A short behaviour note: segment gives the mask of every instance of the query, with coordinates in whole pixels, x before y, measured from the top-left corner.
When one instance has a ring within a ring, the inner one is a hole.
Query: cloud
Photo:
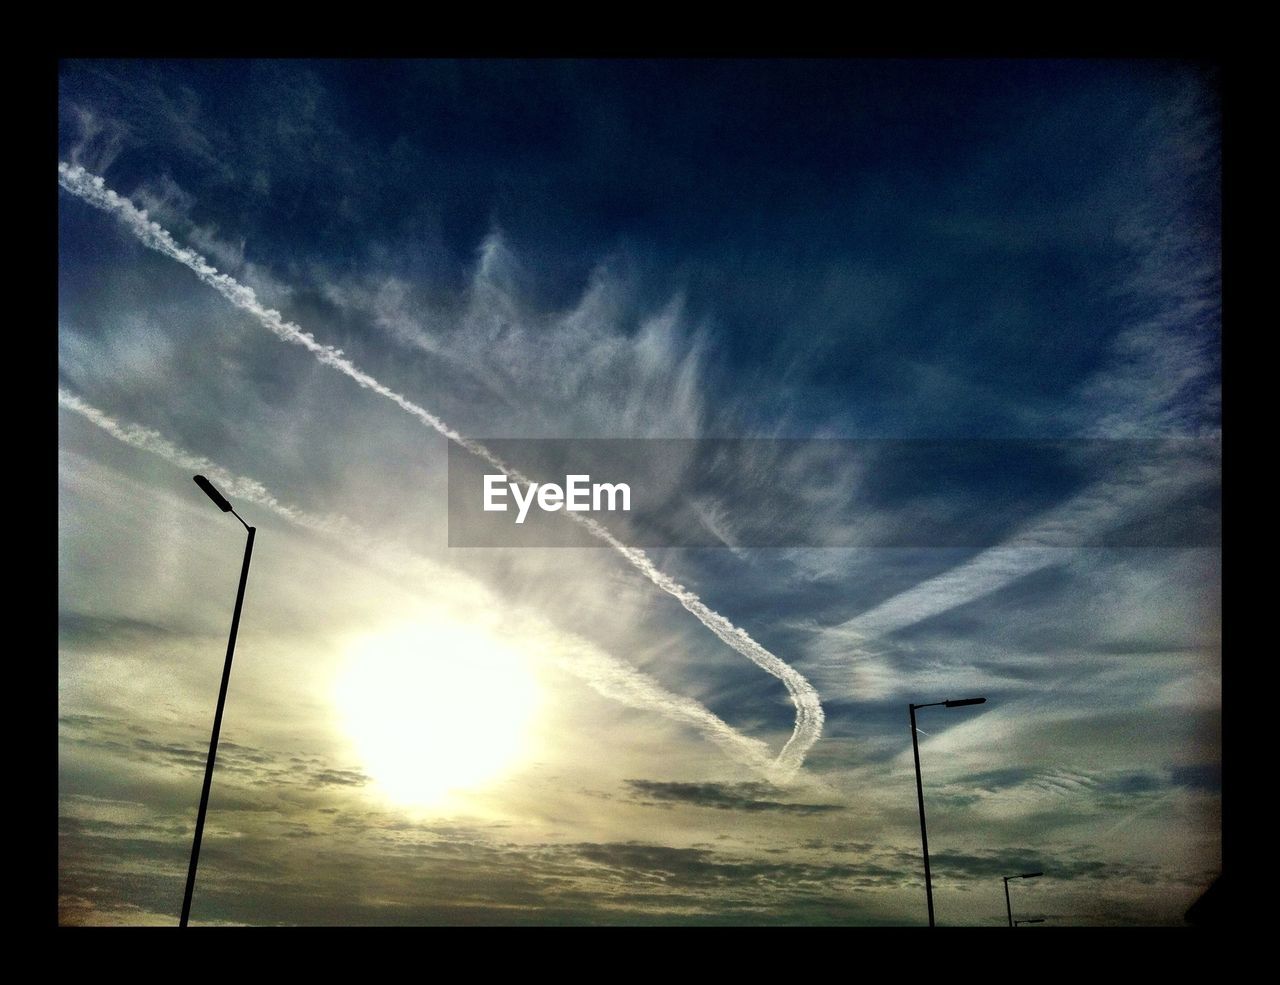
[[[762,860],[734,852],[631,842],[510,842],[479,831],[436,826],[392,830],[381,827],[379,817],[360,817],[345,826],[318,818],[286,835],[278,826],[240,825],[233,851],[217,840],[207,840],[193,919],[196,924],[243,922],[246,898],[255,898],[254,924],[383,924],[504,925],[519,924],[822,923],[881,922],[865,893],[892,891],[909,877],[901,867],[874,859],[820,863],[797,860]],[[76,832],[61,890],[66,902],[63,922],[131,923],[133,911],[156,916],[136,922],[174,922],[181,898],[179,874],[188,845],[181,833],[152,825],[64,819],[64,833]],[[327,850],[318,858],[312,841],[323,836]]]
[[[121,121],[101,114],[88,106],[68,100],[64,107],[63,119],[70,119],[76,133],[68,155],[71,162],[96,172],[102,172],[108,170],[130,140],[129,127]]]
[[[207,458],[193,455],[152,430],[118,421],[61,388],[58,393],[59,405],[85,418],[118,440],[151,453],[185,469],[202,472],[234,499],[252,502],[267,509],[291,523],[349,545],[359,545],[366,557],[397,575],[426,576],[429,582],[441,579],[439,565],[376,536],[343,516],[317,516],[281,502],[258,481],[232,474]],[[550,657],[557,665],[588,683],[599,694],[624,704],[657,711],[672,720],[693,727],[736,760],[760,772],[771,772],[766,744],[742,734],[693,699],[672,693],[652,678],[579,637],[560,631]],[[104,629],[103,622],[70,616],[71,627],[82,632]],[[448,576],[456,581],[463,576],[451,571]],[[495,598],[487,602],[494,609],[500,606]],[[119,624],[104,628],[119,629]]]
[[[60,740],[69,747],[88,751],[107,749],[128,760],[133,767],[153,765],[185,777],[202,777],[206,765],[208,750],[206,745],[155,740],[149,733],[139,734],[136,726],[109,716],[79,714],[59,716]],[[224,739],[219,744],[217,767],[220,776],[225,775],[232,785],[243,784],[276,790],[294,788],[314,791],[330,787],[361,787],[369,783],[368,777],[360,770],[338,766],[317,757],[265,750]],[[236,797],[223,797],[221,807],[228,810],[244,809]]]
[[[1220,793],[1222,782],[1222,768],[1221,763],[1206,763],[1175,766],[1170,770],[1170,779],[1173,784],[1207,792]]]
[[[1139,435],[1215,435],[1220,433],[1221,387],[1220,379],[1221,311],[1220,230],[1209,216],[1197,215],[1196,194],[1201,185],[1220,180],[1220,142],[1216,114],[1206,94],[1189,92],[1182,98],[1152,109],[1139,128],[1153,149],[1139,165],[1161,194],[1131,203],[1116,233],[1135,259],[1132,269],[1115,294],[1142,314],[1113,338],[1107,365],[1079,386],[1068,418],[1084,433],[1116,437]]]
[[[319,267],[311,272],[325,300],[379,330],[385,338],[444,366],[452,389],[478,393],[480,400],[459,402],[449,413],[466,417],[480,412],[508,414],[517,432],[533,435],[695,437],[700,431],[705,410],[698,381],[704,360],[705,338],[700,332],[686,332],[681,300],[677,297],[652,315],[635,312],[634,286],[625,267],[605,261],[595,268],[573,303],[548,311],[533,299],[532,278],[501,232],[495,229],[481,243],[470,279],[457,302],[444,302],[434,293],[396,275],[357,277]]]
[[[1078,548],[1140,517],[1165,511],[1190,491],[1215,486],[1220,470],[1220,450],[1215,443],[1172,442],[1131,463],[1107,463],[1115,473],[1103,475],[1083,490],[1026,524],[998,546],[983,551],[946,572],[920,582],[840,624],[819,630],[807,647],[806,664],[833,696],[867,697],[880,692],[866,690],[883,655],[868,646],[876,640],[975,601],[1047,567],[1069,563],[1079,558]],[[1107,459],[1109,450],[1103,442],[1100,456]]]
[[[489,452],[483,445],[460,434],[433,414],[355,366],[340,350],[316,341],[312,335],[282,317],[278,311],[261,306],[253,290],[209,265],[197,252],[179,246],[171,235],[130,202],[105,186],[104,180],[75,165],[59,162],[59,183],[70,193],[120,219],[142,243],[191,269],[199,278],[284,341],[303,346],[322,363],[336,369],[362,386],[388,399],[439,434],[509,475],[513,481],[528,482],[527,478]],[[622,543],[600,523],[579,512],[563,514],[619,553],[655,585],[672,596],[728,646],[783,682],[796,708],[795,729],[776,759],[781,776],[795,775],[803,763],[806,752],[820,737],[824,715],[817,692],[802,675],[756,642],[749,634],[706,606],[697,595],[657,569],[644,552]]]
[[[838,804],[810,804],[768,799],[779,795],[781,790],[768,784],[754,783],[733,784],[665,782],[634,779],[625,781],[643,799],[639,802],[668,806],[672,804],[686,804],[723,810],[801,814],[817,814],[842,810]]]
[[[1042,870],[1046,873],[1041,879],[1063,882],[1082,880],[1131,879],[1148,883],[1156,881],[1159,870],[1156,865],[1127,863],[1115,860],[1066,856],[1026,847],[1009,847],[1000,850],[968,853],[943,851],[930,853],[931,866],[940,874],[977,879],[996,879],[1021,872]],[[911,856],[903,856],[904,865],[911,860]]]
[[[172,628],[144,620],[113,616],[102,616],[71,611],[60,611],[58,615],[58,630],[60,639],[73,644],[110,642],[119,645],[132,645],[141,640],[169,639],[177,635]]]

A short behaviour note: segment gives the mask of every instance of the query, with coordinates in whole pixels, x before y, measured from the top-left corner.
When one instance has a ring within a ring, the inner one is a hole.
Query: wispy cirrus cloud
[[[808,647],[806,664],[832,693],[854,698],[860,693],[856,665],[860,659],[880,659],[874,641],[988,595],[1022,578],[1053,565],[1071,562],[1078,556],[1078,546],[1138,518],[1155,515],[1190,490],[1211,487],[1217,480],[1220,453],[1215,445],[1173,443],[1166,453],[1134,467],[1121,467],[1116,477],[1099,479],[1090,487],[1032,521],[1001,545],[982,551],[966,562],[919,583],[843,623],[818,630]]]
[[[446,574],[438,564],[382,539],[342,516],[318,516],[280,501],[258,481],[234,474],[206,458],[189,453],[151,429],[119,421],[64,390],[58,390],[59,405],[78,414],[118,440],[158,456],[177,466],[203,472],[234,499],[250,502],[267,509],[291,523],[348,545],[357,544],[371,561],[396,575],[437,580]],[[734,759],[764,774],[773,772],[767,744],[740,733],[692,698],[678,695],[629,664],[601,651],[596,645],[572,634],[557,631],[558,641],[552,652],[556,664],[585,681],[599,694],[627,705],[656,711],[672,720],[695,728]],[[488,607],[502,608],[496,598],[487,597]],[[447,576],[457,581],[464,576],[452,571]],[[478,584],[468,584],[472,591],[484,593]]]
[[[280,339],[303,346],[319,360],[400,407],[440,435],[493,465],[517,481],[529,481],[518,471],[500,460],[479,442],[463,436],[433,414],[355,366],[341,351],[317,341],[312,335],[259,303],[254,291],[208,264],[198,253],[178,245],[171,235],[130,202],[106,186],[102,178],[90,174],[79,166],[59,162],[59,183],[68,191],[92,205],[116,216],[146,245],[184,265],[238,308],[247,312]],[[797,710],[794,732],[778,755],[777,764],[783,775],[793,775],[802,765],[806,751],[820,738],[824,714],[816,691],[804,677],[706,604],[694,593],[659,570],[642,550],[625,545],[594,519],[579,513],[566,513],[568,518],[583,525],[590,533],[614,549],[660,589],[673,597],[724,643],[784,683]]]

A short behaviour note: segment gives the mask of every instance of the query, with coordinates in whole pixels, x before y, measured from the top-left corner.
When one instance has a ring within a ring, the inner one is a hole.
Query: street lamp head
[[[193,477],[195,482],[218,507],[221,511],[226,512],[232,511],[232,506],[211,483],[208,479],[201,475],[197,475]]]
[[[981,704],[988,700],[984,697],[971,698],[954,700],[947,700],[943,702],[945,707],[950,708]]]
[[[1026,879],[1031,878],[1039,877],[1045,874],[1041,871],[1026,873],[1021,874],[1020,878]]]

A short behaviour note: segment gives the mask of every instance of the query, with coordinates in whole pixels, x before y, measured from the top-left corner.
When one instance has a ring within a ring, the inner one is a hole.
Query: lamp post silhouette
[[[1012,917],[1009,890],[1009,879],[1023,879],[1034,878],[1042,876],[1045,873],[1039,872],[1026,873],[1003,877],[1004,889],[1006,900],[1007,914],[1010,927],[1014,927],[1016,923]],[[1039,922],[1037,921],[1019,921],[1022,922]]]
[[[924,864],[929,923],[929,927],[934,927],[935,923],[926,824],[916,724],[916,709],[938,706],[951,708],[985,703],[986,697],[977,697],[922,704],[909,703],[909,710],[915,767]]]
[[[1028,919],[1013,921],[1012,924],[1015,927],[1025,924],[1040,924],[1045,922],[1044,918],[1035,918],[1033,919]]]
[[[208,802],[225,702],[256,529],[240,518],[231,505],[203,475],[196,475],[193,480],[223,512],[231,512],[248,532],[241,574],[234,608],[224,666],[213,725],[201,797],[196,824],[180,922],[180,927],[187,927],[191,905]]]

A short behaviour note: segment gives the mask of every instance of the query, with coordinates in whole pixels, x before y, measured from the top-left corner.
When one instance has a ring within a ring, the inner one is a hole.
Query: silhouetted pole
[[[214,719],[202,792],[196,824],[180,922],[181,927],[187,927],[192,900],[203,832],[230,674],[256,530],[244,522],[227,501],[205,477],[197,475],[194,480],[222,511],[232,513],[247,529],[247,539],[218,699]]]
[[[1017,924],[1012,917],[1009,890],[1009,880],[1019,878],[1024,879],[1042,876],[1044,872],[1036,872],[1032,873],[1024,873],[1019,875],[1007,876],[1003,877],[1004,888],[1009,926],[1013,927]],[[1022,921],[1025,922],[1033,922],[1031,921]]]
[[[916,705],[909,704],[912,737],[919,811],[928,911],[929,927],[935,927],[934,910],[931,886],[931,879],[923,794],[915,715]]]
[[[925,813],[915,713],[918,708],[938,706],[953,707],[980,704],[986,701],[984,697],[920,704],[909,704],[909,710],[914,758],[923,854],[929,923],[929,927],[934,927],[935,923]]]

